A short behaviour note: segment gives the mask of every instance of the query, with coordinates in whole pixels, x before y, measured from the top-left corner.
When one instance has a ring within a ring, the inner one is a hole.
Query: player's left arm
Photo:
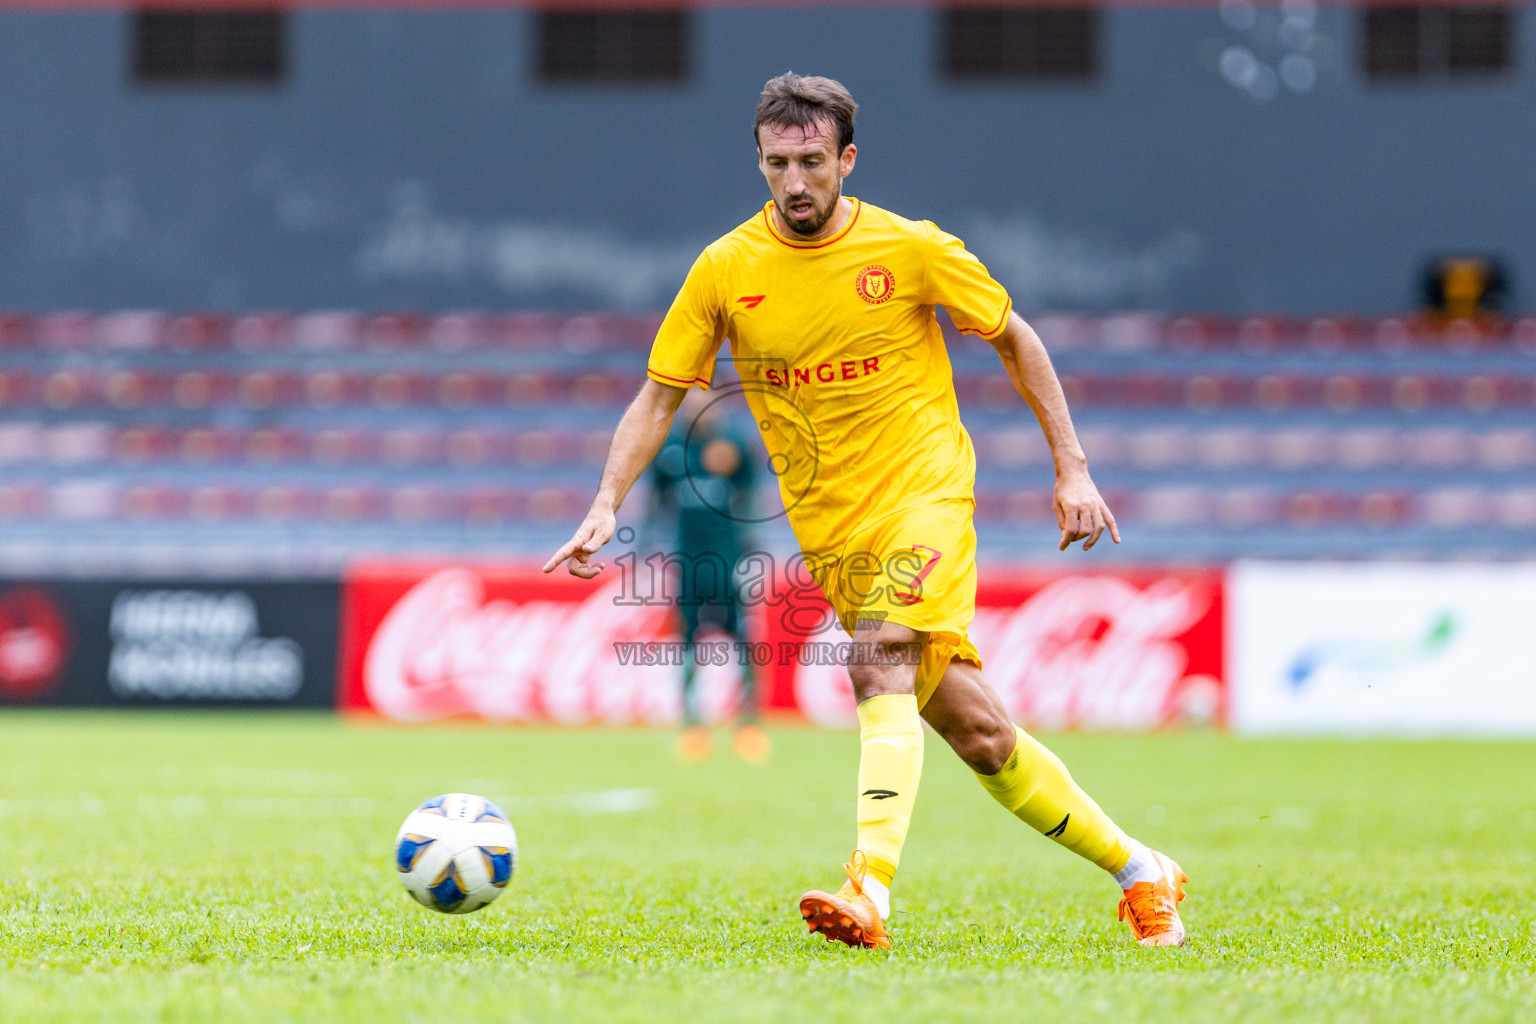
[[[1043,430],[1052,453],[1056,477],[1053,505],[1061,535],[1060,550],[1081,539],[1085,550],[1091,549],[1106,530],[1117,545],[1120,541],[1116,520],[1089,475],[1087,460],[1072,423],[1065,396],[1046,349],[1036,333],[1018,314],[1010,312],[1005,330],[988,341],[998,352],[1014,386],[1032,409]]]

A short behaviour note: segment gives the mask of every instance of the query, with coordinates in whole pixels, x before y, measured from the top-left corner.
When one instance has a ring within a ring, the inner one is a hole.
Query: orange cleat
[[[1185,898],[1184,885],[1189,878],[1174,861],[1158,852],[1152,851],[1163,877],[1154,883],[1138,882],[1125,891],[1119,906],[1119,919],[1128,923],[1140,946],[1182,946],[1185,942],[1185,929],[1178,912],[1178,903]]]
[[[732,739],[732,745],[736,754],[746,762],[756,765],[766,763],[772,751],[772,743],[766,732],[760,727],[754,724],[743,724],[735,730]]]
[[[710,754],[713,742],[709,731],[701,726],[689,726],[679,733],[674,743],[674,748],[679,758],[687,762],[695,763],[706,759]]]
[[[811,932],[822,934],[828,941],[838,941],[854,947],[889,949],[891,944],[880,915],[871,898],[864,893],[863,884],[867,869],[867,860],[863,851],[855,850],[848,864],[844,865],[849,880],[834,894],[812,889],[800,899],[800,912]]]

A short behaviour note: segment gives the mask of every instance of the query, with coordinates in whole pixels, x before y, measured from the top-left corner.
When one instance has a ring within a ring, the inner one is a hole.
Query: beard
[[[817,204],[813,196],[797,196],[786,199],[785,208],[780,209],[781,219],[795,234],[807,237],[813,236],[822,230],[835,213],[841,197],[839,186],[824,206]],[[798,200],[803,198],[810,200],[814,209],[813,215],[805,220],[798,220],[788,215],[787,206],[791,199]],[[775,200],[776,207],[780,204]]]

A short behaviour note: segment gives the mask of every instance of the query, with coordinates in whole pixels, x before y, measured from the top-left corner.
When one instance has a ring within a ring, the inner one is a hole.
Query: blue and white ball
[[[396,837],[395,860],[404,887],[420,904],[443,913],[462,914],[477,910],[495,900],[509,883],[517,860],[517,836],[506,815],[493,803],[478,796],[456,793],[432,797],[409,814]]]

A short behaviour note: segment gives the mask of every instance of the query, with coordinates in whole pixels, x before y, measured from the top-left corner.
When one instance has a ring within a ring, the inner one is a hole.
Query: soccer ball
[[[462,914],[477,910],[495,900],[510,881],[517,859],[517,838],[508,818],[494,803],[474,795],[456,793],[433,797],[416,808],[402,824],[395,842],[395,862],[405,888],[420,904],[443,913]]]

